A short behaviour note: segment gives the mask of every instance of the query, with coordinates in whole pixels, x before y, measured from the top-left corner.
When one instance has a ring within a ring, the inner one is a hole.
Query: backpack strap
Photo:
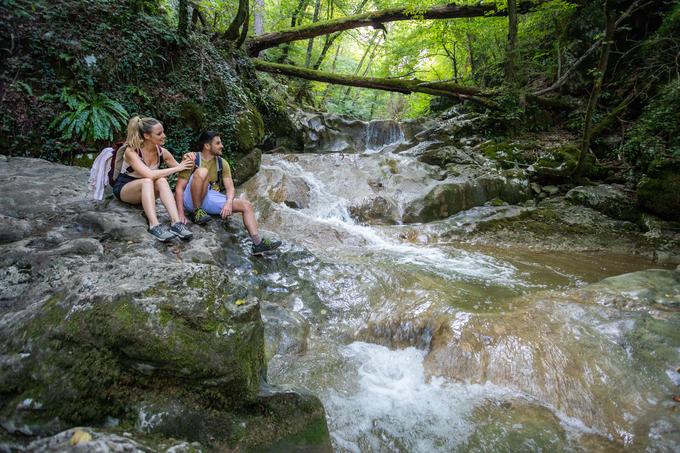
[[[217,162],[217,177],[218,181],[217,181],[221,192],[225,192],[225,189],[223,179],[223,161],[221,157],[220,156],[216,156]]]

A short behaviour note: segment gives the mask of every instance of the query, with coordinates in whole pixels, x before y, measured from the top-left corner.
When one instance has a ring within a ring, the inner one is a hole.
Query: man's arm
[[[233,211],[233,201],[235,194],[235,190],[232,178],[229,176],[223,176],[223,183],[226,191],[227,201],[224,206],[220,214],[223,219],[231,215]]]
[[[183,200],[183,194],[187,184],[188,180],[182,178],[178,178],[177,180],[175,192],[175,199],[178,213],[180,221],[185,224],[188,222],[185,216]]]

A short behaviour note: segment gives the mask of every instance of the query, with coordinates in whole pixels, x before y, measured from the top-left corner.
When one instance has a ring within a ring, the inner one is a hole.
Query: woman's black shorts
[[[124,186],[128,183],[139,178],[132,177],[126,174],[120,174],[116,180],[113,187],[113,193],[118,200],[121,200],[120,194]]]

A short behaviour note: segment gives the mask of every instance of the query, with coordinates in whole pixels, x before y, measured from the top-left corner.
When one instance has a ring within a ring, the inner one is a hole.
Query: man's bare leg
[[[259,237],[258,225],[255,216],[254,211],[250,202],[246,200],[242,200],[234,197],[233,204],[233,211],[242,213],[243,219],[244,224],[247,230],[251,237]]]
[[[208,177],[208,169],[204,168],[199,168],[193,173],[192,180],[190,189],[194,210],[194,211],[198,209],[202,206],[202,202],[206,195],[208,190],[208,186],[209,182]]]

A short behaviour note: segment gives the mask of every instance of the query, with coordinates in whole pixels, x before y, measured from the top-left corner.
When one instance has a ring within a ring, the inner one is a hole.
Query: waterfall
[[[366,141],[365,150],[376,150],[385,146],[403,141],[404,135],[400,123],[392,120],[372,120],[367,124],[366,131]]]

